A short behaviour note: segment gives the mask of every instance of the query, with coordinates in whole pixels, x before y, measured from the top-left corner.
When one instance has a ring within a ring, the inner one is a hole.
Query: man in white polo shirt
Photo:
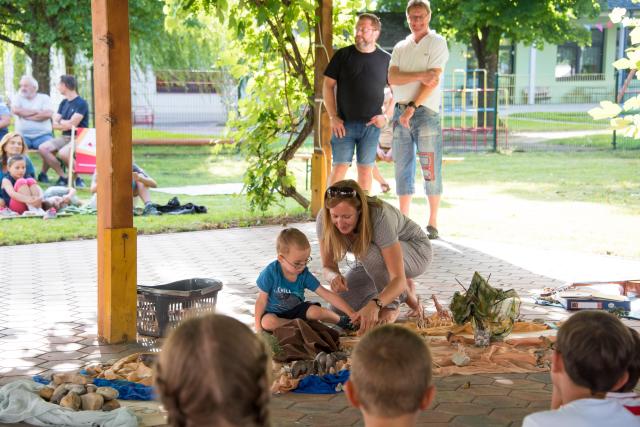
[[[406,10],[407,18],[411,33],[406,39],[397,43],[393,50],[389,70],[388,80],[391,85],[396,105],[394,115],[393,149],[395,165],[396,191],[399,197],[400,209],[405,215],[409,215],[412,196],[415,192],[415,182],[416,152],[420,162],[424,179],[424,188],[428,199],[430,211],[427,230],[430,239],[438,239],[437,216],[442,190],[441,166],[442,162],[442,143],[439,110],[441,101],[441,93],[439,87],[440,76],[443,71],[449,56],[446,40],[429,28],[431,13],[429,0],[409,0]]]

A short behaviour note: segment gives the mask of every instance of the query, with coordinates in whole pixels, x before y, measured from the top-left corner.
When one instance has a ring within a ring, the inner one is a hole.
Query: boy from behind
[[[523,427],[561,426],[565,427],[614,426],[640,426],[640,420],[616,400],[604,399],[608,391],[620,389],[629,380],[629,368],[636,354],[634,338],[627,327],[614,315],[599,311],[583,311],[572,316],[560,328],[552,361],[551,376],[553,384],[553,402],[563,402],[558,409],[531,414],[524,419]]]
[[[396,426],[415,426],[420,412],[427,409],[435,396],[435,388],[432,382],[432,361],[430,351],[425,341],[409,329],[397,325],[389,324],[374,329],[359,342],[352,355],[352,365],[350,378],[345,387],[346,397],[354,407],[359,408],[363,415],[365,426],[370,427],[383,426],[387,427]]]

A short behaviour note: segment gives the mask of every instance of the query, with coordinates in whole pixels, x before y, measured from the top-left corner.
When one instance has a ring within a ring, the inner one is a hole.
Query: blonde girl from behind
[[[219,427],[252,426],[257,427],[270,426],[268,406],[270,395],[270,360],[265,345],[246,325],[228,316],[212,314],[186,320],[172,332],[163,347],[156,365],[156,384],[163,404],[168,412],[169,424],[174,427]]]

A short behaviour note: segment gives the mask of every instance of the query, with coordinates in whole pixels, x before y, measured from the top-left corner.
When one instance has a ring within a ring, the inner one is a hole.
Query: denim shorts
[[[353,121],[344,123],[345,131],[345,137],[339,138],[332,134],[331,143],[332,149],[333,165],[344,164],[351,164],[355,150],[357,164],[363,166],[373,166],[376,158],[376,150],[380,133],[380,129],[374,125],[367,126],[365,122],[359,122]]]
[[[398,120],[403,112],[405,107],[401,105],[396,105],[394,113],[393,124],[394,128],[392,148],[395,165],[396,191],[399,196],[415,194],[416,154],[421,165],[425,194],[429,196],[442,194],[442,142],[440,116],[439,114],[423,106],[417,109],[410,121],[410,129],[403,127]]]
[[[42,135],[34,137],[23,136],[25,143],[29,149],[38,149],[39,146],[45,142],[46,142],[53,139],[53,135],[51,134],[44,134],[46,135]]]

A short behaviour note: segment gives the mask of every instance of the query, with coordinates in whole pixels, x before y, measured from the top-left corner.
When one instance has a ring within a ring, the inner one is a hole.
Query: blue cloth
[[[338,393],[335,388],[340,384],[344,385],[350,377],[350,371],[345,369],[335,374],[329,374],[322,376],[314,375],[310,375],[302,379],[299,383],[297,388],[292,391],[296,393],[313,394],[333,394]]]
[[[110,380],[95,378],[93,380],[93,384],[99,387],[111,387],[117,390],[119,394],[118,398],[124,400],[141,400],[145,401],[149,400],[153,400],[156,398],[153,387],[124,380]],[[49,384],[50,381],[38,375],[32,377],[33,381],[42,384]],[[86,375],[87,371],[83,370],[79,373]]]
[[[60,104],[58,110],[58,114],[60,114],[63,120],[69,120],[75,113],[79,114],[83,116],[80,122],[77,127],[82,128],[88,127],[89,111],[88,104],[82,97],[78,96],[71,101],[64,99]],[[67,131],[63,131],[63,135],[71,136],[71,130]]]
[[[298,275],[295,282],[291,282],[285,278],[279,261],[276,260],[271,263],[262,271],[257,279],[257,285],[260,290],[268,294],[268,299],[266,308],[266,312],[277,313],[288,311],[305,301],[304,290],[308,289],[315,292],[319,286],[319,282],[308,269],[307,267]]]

